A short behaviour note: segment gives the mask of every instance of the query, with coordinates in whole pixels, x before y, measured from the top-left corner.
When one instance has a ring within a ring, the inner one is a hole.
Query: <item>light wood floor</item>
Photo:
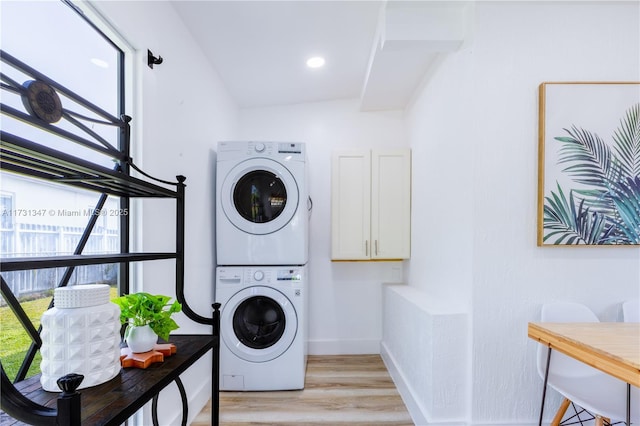
[[[220,392],[220,424],[224,426],[257,425],[369,425],[413,425],[410,416],[379,355],[342,355],[340,356],[309,356],[304,390],[296,391],[254,392]],[[208,426],[210,422],[210,404],[208,404],[193,422],[191,426]]]

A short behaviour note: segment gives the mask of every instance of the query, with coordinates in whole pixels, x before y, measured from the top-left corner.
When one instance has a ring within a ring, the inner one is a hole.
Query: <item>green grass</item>
[[[31,339],[18,320],[16,316],[8,306],[4,306],[0,308],[0,360],[5,371],[10,380],[14,380],[29,348],[31,343]],[[22,307],[36,329],[38,329],[42,315],[48,308],[52,297],[48,296],[37,299],[21,302]],[[29,369],[26,378],[40,373],[40,365],[41,359],[40,352],[38,351]],[[117,288],[111,287],[111,299],[117,297]]]
[[[9,379],[13,381],[22,363],[31,343],[30,338],[13,312],[8,306],[0,307],[0,359]],[[46,311],[51,300],[50,296],[20,303],[22,307],[36,329],[39,327],[42,314]],[[30,377],[40,372],[39,368],[41,359],[39,351],[38,351],[26,377]]]

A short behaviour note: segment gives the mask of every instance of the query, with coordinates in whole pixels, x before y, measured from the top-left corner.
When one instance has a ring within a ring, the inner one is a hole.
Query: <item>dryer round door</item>
[[[229,221],[239,229],[250,234],[261,235],[272,233],[277,231],[289,223],[294,216],[298,207],[299,197],[299,192],[296,180],[287,168],[280,163],[266,158],[254,158],[239,163],[227,174],[221,188],[222,193],[220,198],[223,210]]]
[[[291,345],[297,333],[298,323],[295,309],[288,298],[282,293],[270,287],[256,286],[246,288],[233,295],[222,308],[221,319],[221,333],[223,341],[234,354],[244,360],[254,362],[266,362],[274,359],[283,354]]]

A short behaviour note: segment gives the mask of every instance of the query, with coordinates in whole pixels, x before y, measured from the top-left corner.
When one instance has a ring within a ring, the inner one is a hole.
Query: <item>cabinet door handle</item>
[[[375,254],[377,257],[378,253],[378,240],[375,240]]]
[[[368,249],[368,240],[365,240],[365,256],[369,256]]]

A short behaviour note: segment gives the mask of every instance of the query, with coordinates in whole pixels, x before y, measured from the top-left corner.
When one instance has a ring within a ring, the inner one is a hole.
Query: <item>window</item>
[[[123,146],[121,130],[108,117],[120,118],[124,108],[124,53],[73,5],[66,1],[47,2],[3,2],[0,26],[0,36],[2,52],[2,78],[0,128],[2,132],[111,168],[118,167],[112,152],[122,151],[128,153],[128,146]],[[91,218],[97,214],[97,220],[81,254],[120,253],[121,233],[128,232],[128,219],[121,216],[128,213],[126,201],[111,196],[101,201],[101,194],[0,170],[1,254],[3,258],[64,255],[79,251],[79,242]],[[60,285],[76,285],[92,283],[107,283],[113,286],[112,296],[118,295],[119,264],[78,266],[66,282],[67,268],[45,269],[2,273],[2,277],[38,328],[40,315],[48,308],[53,288]],[[20,327],[5,322],[16,318],[10,313],[1,312],[0,358],[10,378],[15,378],[30,343],[28,336]],[[36,357],[27,376],[39,372],[39,361]],[[29,97],[45,97],[47,102],[32,104]],[[26,342],[22,346],[4,339],[17,339]],[[40,82],[48,83],[49,79],[56,85],[39,86]],[[5,330],[15,330],[17,335],[9,335]],[[66,90],[54,90],[58,85]],[[3,302],[0,309],[8,309]],[[44,112],[36,110],[42,105]]]
[[[0,250],[4,253],[9,253],[14,251],[14,235],[13,230],[14,226],[13,201],[13,195],[6,193],[0,193],[0,230],[1,234],[0,239]]]

